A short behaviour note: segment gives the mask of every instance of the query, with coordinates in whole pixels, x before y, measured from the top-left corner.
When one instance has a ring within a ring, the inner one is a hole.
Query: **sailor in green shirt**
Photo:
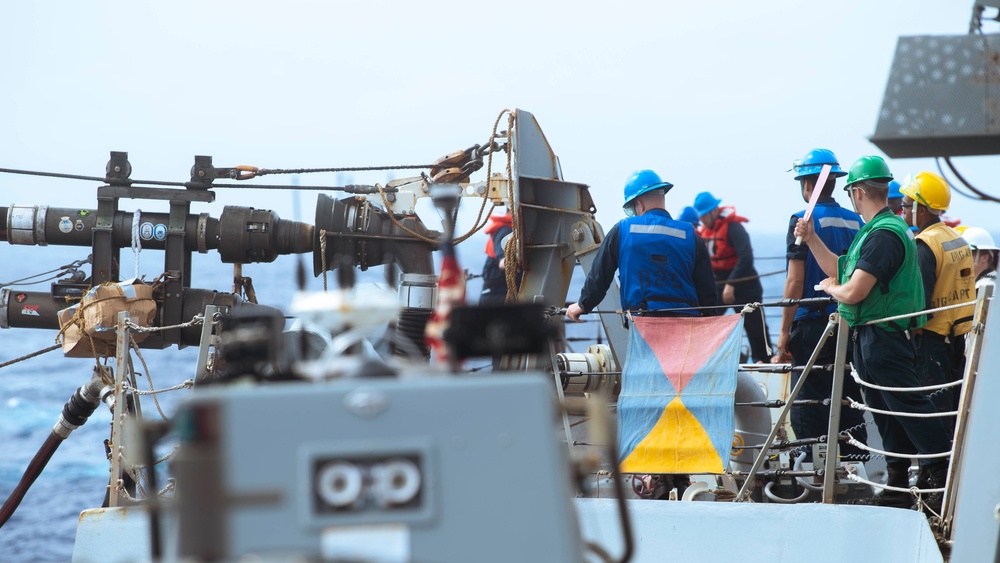
[[[845,189],[856,210],[866,222],[845,256],[837,257],[814,232],[811,221],[799,221],[794,234],[801,236],[822,269],[830,277],[821,281],[822,288],[839,302],[838,311],[852,328],[853,363],[863,381],[885,387],[917,387],[918,383],[913,347],[905,331],[923,326],[927,319],[923,315],[907,319],[869,324],[873,320],[920,311],[924,305],[923,287],[917,260],[916,246],[905,222],[887,208],[888,183],[892,176],[884,160],[877,156],[866,156],[857,160],[850,169]],[[941,418],[896,417],[872,413],[886,450],[903,454],[937,454],[951,450],[951,438]],[[921,392],[890,392],[865,388],[865,402],[874,409],[912,413],[937,413],[930,399]],[[888,486],[909,488],[907,457],[887,456]],[[947,458],[920,459],[931,488],[944,487],[947,473]],[[864,504],[910,508],[913,500],[909,493],[884,490]],[[932,511],[939,512],[942,494],[927,495],[925,502]]]

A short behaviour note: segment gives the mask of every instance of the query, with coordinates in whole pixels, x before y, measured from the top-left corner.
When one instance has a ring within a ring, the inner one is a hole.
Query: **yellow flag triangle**
[[[636,446],[626,459],[621,461],[621,472],[626,473],[722,473],[724,469],[723,463],[710,439],[701,424],[677,396],[669,403],[653,428]]]

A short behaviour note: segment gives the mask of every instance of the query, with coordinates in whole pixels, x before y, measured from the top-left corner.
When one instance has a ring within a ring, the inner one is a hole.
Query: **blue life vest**
[[[631,310],[657,310],[696,306],[698,302],[693,282],[695,255],[695,232],[690,223],[673,220],[665,210],[652,210],[640,216],[624,219],[618,224],[619,234],[619,272],[622,307]],[[678,314],[697,315],[697,311],[686,311]]]
[[[863,224],[862,218],[854,212],[844,208],[834,201],[826,201],[815,204],[812,217],[815,232],[831,252],[838,256],[845,254]],[[802,298],[829,297],[826,292],[813,289],[827,276],[820,267],[810,251],[805,259],[805,276]],[[823,307],[799,307],[794,318],[796,320],[820,318],[826,318],[837,309],[836,302]],[[799,218],[804,217],[804,210],[794,214]]]

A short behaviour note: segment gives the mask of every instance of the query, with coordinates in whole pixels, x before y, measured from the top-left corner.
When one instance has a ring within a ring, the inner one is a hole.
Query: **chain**
[[[327,263],[327,256],[326,252],[327,246],[327,237],[326,239],[327,231],[324,229],[320,229],[320,246],[321,264],[323,280],[323,291],[328,292]]]

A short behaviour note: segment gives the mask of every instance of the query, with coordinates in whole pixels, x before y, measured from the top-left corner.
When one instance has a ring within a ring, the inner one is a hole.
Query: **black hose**
[[[58,437],[55,433],[51,433],[29,464],[20,481],[0,509],[0,529],[8,521],[20,504],[23,498],[62,442],[62,438]]]
[[[96,376],[90,383],[79,388],[66,403],[58,421],[48,437],[30,462],[18,484],[0,508],[0,527],[1,529],[14,513],[30,488],[47,464],[64,439],[76,428],[84,424],[100,403],[100,390],[103,382]]]
[[[404,347],[407,349],[397,348],[395,352],[398,355],[410,355],[412,351],[418,351],[426,360],[430,355],[430,350],[425,341],[424,336],[427,324],[431,315],[431,309],[415,308],[403,308],[398,315],[396,326],[396,331],[401,338],[413,345]]]

